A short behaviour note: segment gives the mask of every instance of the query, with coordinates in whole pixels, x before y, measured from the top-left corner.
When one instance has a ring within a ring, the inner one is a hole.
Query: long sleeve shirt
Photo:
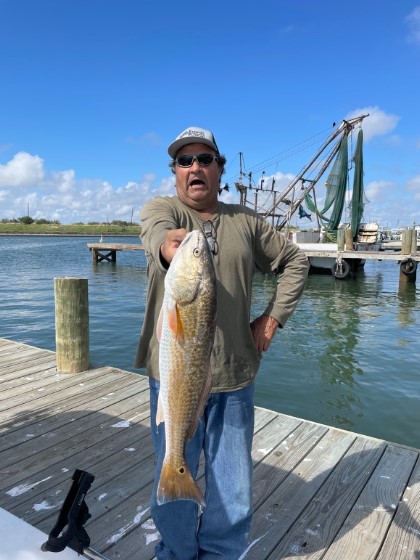
[[[211,358],[211,367],[213,383],[212,392],[229,391],[243,387],[253,382],[259,368],[261,356],[256,349],[250,326],[250,313],[252,293],[252,280],[256,271],[263,273],[273,273],[277,275],[276,289],[269,300],[263,313],[275,318],[283,328],[295,309],[302,294],[309,267],[308,260],[303,252],[254,211],[243,206],[218,202],[218,211],[212,219],[217,245],[217,252],[214,256],[217,286],[217,309],[216,332]],[[159,345],[156,335],[156,325],[163,299],[165,274],[167,269],[160,254],[160,248],[165,239],[168,230],[184,228],[190,231],[203,228],[204,221],[198,213],[184,204],[176,197],[158,197],[145,204],[141,213],[141,237],[148,263],[148,289],[145,315],[138,347],[135,366],[146,369],[148,374],[159,379]]]

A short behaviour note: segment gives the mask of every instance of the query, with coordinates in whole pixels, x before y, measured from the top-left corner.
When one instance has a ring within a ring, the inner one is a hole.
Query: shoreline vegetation
[[[0,235],[24,235],[57,236],[61,235],[68,236],[90,236],[94,237],[129,236],[140,237],[141,229],[140,225],[132,224],[111,223],[71,224],[45,223],[0,222]]]

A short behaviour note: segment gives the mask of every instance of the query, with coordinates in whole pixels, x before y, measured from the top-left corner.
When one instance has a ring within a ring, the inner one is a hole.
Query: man
[[[267,351],[278,328],[282,328],[293,312],[302,293],[308,270],[308,260],[297,246],[290,243],[265,220],[246,207],[219,202],[218,195],[226,158],[220,153],[213,134],[205,129],[190,126],[169,145],[170,165],[176,177],[176,197],[158,197],[145,204],[141,213],[142,239],[148,262],[149,285],[146,311],[136,359],[136,367],[146,367],[150,379],[151,425],[157,461],[151,507],[151,513],[161,536],[156,552],[157,560],[238,560],[245,550],[252,517],[252,464],[251,453],[254,422],[254,380],[258,370],[262,352]],[[195,478],[197,472],[200,454],[203,449],[205,460],[206,505],[198,519],[198,505],[191,501],[180,500],[157,505],[156,490],[165,451],[164,424],[155,425],[159,385],[158,343],[155,330],[163,298],[165,273],[179,245],[188,232],[200,228],[206,235],[213,253],[217,284],[217,324],[211,359],[213,388],[195,434],[186,449],[187,464]],[[277,288],[263,313],[250,324],[252,278],[256,270],[278,274]]]

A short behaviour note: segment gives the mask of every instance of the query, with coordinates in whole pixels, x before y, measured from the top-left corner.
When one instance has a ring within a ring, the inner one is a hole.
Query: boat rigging
[[[357,236],[363,212],[363,167],[362,146],[363,138],[361,122],[369,115],[365,114],[354,118],[342,121],[318,150],[311,160],[291,182],[287,187],[280,191],[276,189],[276,177],[266,180],[264,170],[258,186],[251,187],[252,173],[245,174],[243,170],[243,153],[240,154],[240,166],[239,179],[235,184],[236,188],[240,195],[240,204],[254,208],[261,215],[272,222],[280,231],[284,228],[287,234],[292,216],[299,211],[299,217],[311,217],[311,211],[315,215],[319,229],[323,228],[329,231],[336,231],[343,212],[348,178],[348,138],[355,128],[360,127],[354,160],[355,164],[352,203],[352,215],[351,226],[353,237]],[[318,208],[315,191],[315,187],[335,158],[334,164],[326,182],[327,192],[323,208]],[[248,176],[249,184],[245,186],[243,178]],[[308,208],[309,212],[304,209],[303,203]],[[261,197],[265,199],[261,205]]]

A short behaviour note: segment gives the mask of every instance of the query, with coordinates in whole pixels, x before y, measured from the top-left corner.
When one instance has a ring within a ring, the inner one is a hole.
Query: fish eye
[[[195,257],[199,257],[201,253],[200,249],[197,247],[195,248],[194,249],[193,254]]]

